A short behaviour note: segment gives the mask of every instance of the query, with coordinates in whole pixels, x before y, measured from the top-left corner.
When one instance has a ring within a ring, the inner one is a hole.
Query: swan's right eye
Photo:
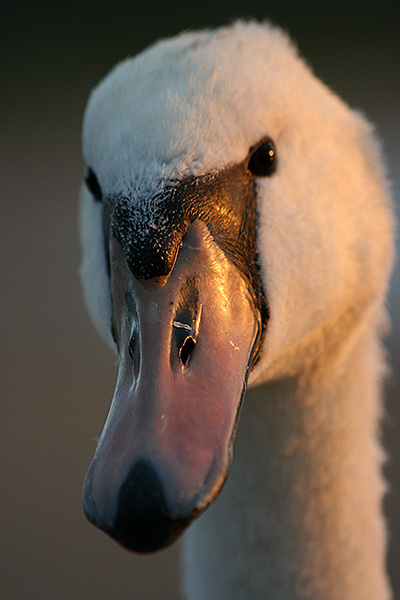
[[[96,201],[101,202],[102,200],[102,191],[100,185],[96,176],[92,169],[88,167],[84,176],[84,180],[88,189],[93,196]]]

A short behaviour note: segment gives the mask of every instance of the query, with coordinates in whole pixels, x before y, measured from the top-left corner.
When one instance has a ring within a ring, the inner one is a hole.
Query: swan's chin
[[[171,273],[159,280],[137,281],[129,268],[120,245],[112,236],[110,243],[111,282],[114,314],[113,325],[119,348],[119,371],[111,408],[84,486],[84,506],[87,518],[129,549],[138,552],[154,551],[172,543],[189,523],[216,498],[227,476],[237,424],[248,375],[260,338],[260,317],[246,282],[211,237],[206,227],[198,221],[189,227]]]

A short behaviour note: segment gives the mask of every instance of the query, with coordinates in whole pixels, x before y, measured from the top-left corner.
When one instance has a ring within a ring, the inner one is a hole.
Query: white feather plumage
[[[379,150],[369,123],[340,100],[312,74],[284,33],[268,24],[238,22],[230,27],[197,33],[185,33],[173,39],[160,41],[133,59],[120,63],[93,92],[85,115],[83,141],[85,160],[95,171],[105,195],[117,189],[151,209],[150,199],[159,181],[203,174],[244,160],[251,146],[268,134],[277,144],[279,167],[275,176],[258,182],[258,247],[263,281],[271,312],[262,356],[249,382],[255,388],[248,392],[232,474],[222,497],[188,531],[186,557],[188,598],[303,600],[386,600],[390,595],[384,571],[385,535],[380,506],[383,490],[377,425],[380,414],[380,381],[384,364],[378,341],[385,318],[383,304],[392,258],[392,218]],[[102,237],[101,206],[83,189],[81,214],[83,250],[82,278],[90,313],[98,329],[110,343],[111,304]]]

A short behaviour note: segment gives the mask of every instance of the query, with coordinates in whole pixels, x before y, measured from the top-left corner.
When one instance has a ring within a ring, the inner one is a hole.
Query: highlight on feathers
[[[381,505],[384,491],[378,430],[381,411],[381,383],[384,364],[381,339],[386,319],[384,302],[393,255],[393,217],[379,147],[370,124],[317,79],[286,35],[271,24],[239,21],[226,28],[185,33],[159,42],[115,67],[90,95],[83,126],[83,151],[87,167],[81,198],[82,280],[87,306],[98,331],[119,355],[119,371],[111,408],[84,486],[84,504],[88,518],[130,550],[150,553],[172,543],[189,526],[184,538],[184,589],[191,600],[261,598],[323,600],[389,600],[390,590],[385,569],[386,532]]]

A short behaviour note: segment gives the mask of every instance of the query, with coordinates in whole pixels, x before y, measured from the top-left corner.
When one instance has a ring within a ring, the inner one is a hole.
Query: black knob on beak
[[[110,533],[116,540],[128,549],[138,552],[152,552],[173,542],[187,525],[191,519],[180,518],[172,515],[168,509],[161,481],[155,469],[146,460],[140,460],[132,466],[127,475],[119,493],[115,523]]]

